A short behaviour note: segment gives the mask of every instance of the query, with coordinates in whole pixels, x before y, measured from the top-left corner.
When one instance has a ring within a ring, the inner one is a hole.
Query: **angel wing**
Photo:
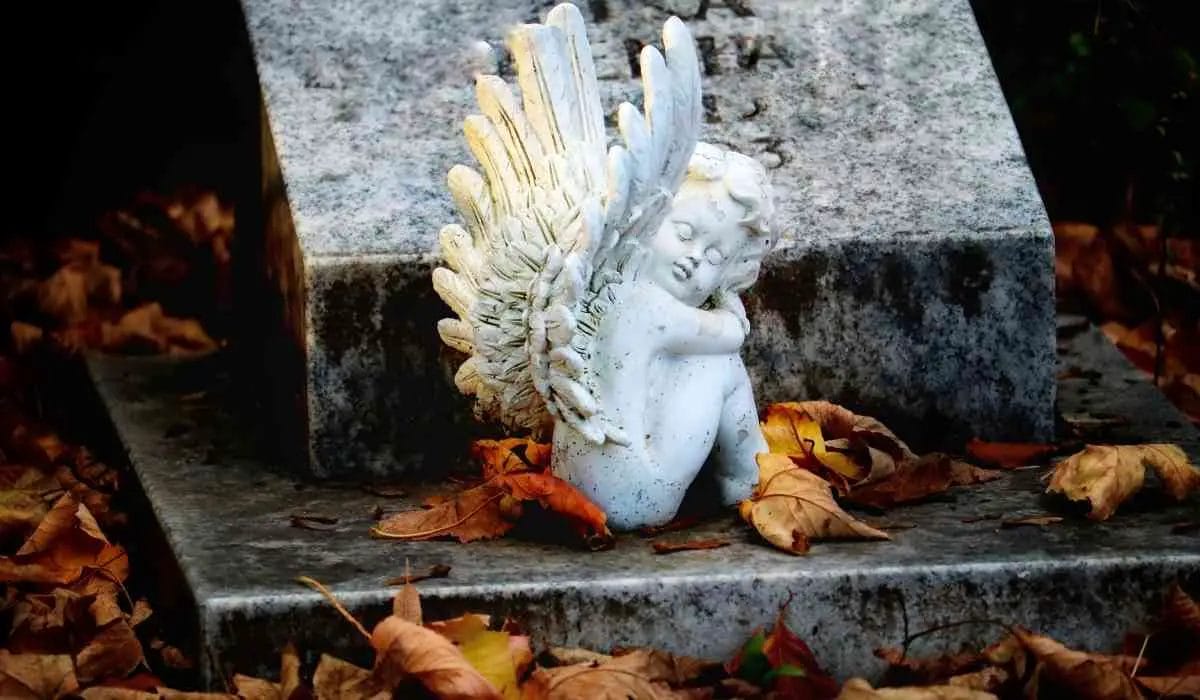
[[[657,230],[683,180],[697,140],[702,111],[698,62],[690,33],[678,18],[669,18],[663,29],[665,55],[647,46],[640,55],[646,116],[628,102],[618,106],[617,119],[622,142],[609,147],[591,50],[582,17],[575,6],[566,2],[551,10],[545,24],[522,25],[511,33],[507,42],[514,58],[521,97],[519,105],[510,86],[497,76],[480,76],[475,84],[480,114],[465,119],[465,138],[483,173],[458,165],[449,172],[448,187],[465,224],[444,226],[438,242],[447,266],[433,271],[434,288],[458,316],[438,322],[442,342],[469,355],[454,378],[461,392],[476,397],[477,412],[513,428],[542,433],[553,419],[566,421],[595,443],[626,441],[619,427],[608,421],[592,390],[589,369],[589,342],[606,308],[607,288],[625,272],[623,265],[641,238]]]

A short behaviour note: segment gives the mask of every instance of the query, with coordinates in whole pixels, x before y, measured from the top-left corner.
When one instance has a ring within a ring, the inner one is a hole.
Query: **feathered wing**
[[[619,106],[618,121],[624,143],[606,150],[607,138],[593,60],[582,17],[574,5],[562,4],[550,11],[545,24],[523,25],[507,40],[515,62],[522,99],[519,105],[509,85],[496,76],[480,76],[476,86],[481,115],[469,116],[464,125],[467,142],[483,173],[458,165],[449,172],[448,186],[466,226],[447,225],[440,234],[440,247],[448,267],[434,270],[434,288],[459,318],[443,319],[437,327],[445,344],[470,355],[454,377],[459,390],[476,397],[478,411],[513,428],[542,431],[552,419],[565,420],[594,442],[625,441],[618,427],[608,423],[591,389],[588,372],[590,339],[605,310],[606,285],[622,275],[622,263],[644,235],[657,229],[684,177],[698,134],[701,112],[698,64],[692,39],[681,21],[672,17],[663,28],[666,57],[650,46],[641,55],[646,117],[628,103]]]

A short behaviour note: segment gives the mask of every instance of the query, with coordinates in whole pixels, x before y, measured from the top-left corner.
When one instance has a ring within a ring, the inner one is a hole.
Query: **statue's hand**
[[[737,294],[726,292],[720,292],[715,296],[716,308],[733,314],[739,322],[744,335],[748,335],[750,331],[750,324],[742,301]]]

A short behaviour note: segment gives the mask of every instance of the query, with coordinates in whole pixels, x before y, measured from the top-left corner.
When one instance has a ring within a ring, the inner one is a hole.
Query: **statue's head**
[[[675,198],[669,215],[650,242],[649,274],[653,281],[677,298],[693,306],[700,306],[718,292],[738,293],[750,287],[757,280],[763,256],[772,249],[777,237],[769,224],[773,213],[772,189],[765,168],[752,158],[705,143],[699,143],[689,163],[687,178]]]

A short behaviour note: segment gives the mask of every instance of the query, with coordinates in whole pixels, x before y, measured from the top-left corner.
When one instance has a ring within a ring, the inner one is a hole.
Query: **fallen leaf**
[[[1090,700],[1141,700],[1142,696],[1129,677],[1135,663],[1122,657],[1114,657],[1075,651],[1048,637],[1034,634],[1018,628],[1012,632],[1023,646],[1041,662],[1044,675],[1078,697]]]
[[[1170,676],[1156,677],[1140,676],[1136,678],[1137,683],[1154,693],[1159,697],[1184,698],[1200,698],[1200,675],[1192,675],[1190,676]]]
[[[652,548],[656,554],[666,554],[685,551],[706,550],[720,548],[731,545],[730,541],[720,538],[708,538],[706,539],[698,539],[675,542],[652,542]]]
[[[237,692],[237,696],[243,700],[287,700],[282,694],[280,684],[269,681],[236,673],[232,682]]]
[[[610,669],[621,669],[641,675],[653,682],[661,682],[675,688],[694,683],[707,677],[714,677],[722,672],[721,664],[692,657],[672,654],[665,651],[654,649],[636,649],[631,651],[611,657],[603,662],[603,666]]]
[[[1003,520],[1000,524],[1001,528],[1011,528],[1025,526],[1037,526],[1042,527],[1062,522],[1064,518],[1058,516],[1040,515],[1038,516],[1028,516],[1019,518]]]
[[[34,530],[47,514],[48,508],[39,491],[31,489],[16,488],[0,491],[0,540],[7,542],[11,540],[22,541]]]
[[[881,442],[886,443],[888,455],[912,454],[905,445],[880,423],[872,418],[856,415],[841,407],[827,402],[814,401],[779,403],[768,406],[761,428],[771,452],[798,458],[811,457],[826,468],[850,480],[859,480],[869,475],[873,468],[869,457],[856,459],[847,451],[829,450],[826,439],[861,441],[863,448],[880,447]]]
[[[95,520],[85,506],[76,502],[70,495],[63,495],[47,513],[37,528],[13,557],[0,557],[0,581],[12,582],[16,581],[67,584],[80,578],[86,568],[104,568],[113,580],[122,581],[128,576],[128,557],[121,547],[109,544]]]
[[[384,538],[414,540],[423,540],[444,537],[453,537],[462,543],[499,537],[511,530],[515,523],[504,517],[499,505],[500,499],[506,494],[498,486],[488,483],[461,492],[453,498],[428,509],[396,513],[379,522],[371,531],[373,535]]]
[[[972,652],[954,653],[928,658],[915,658],[906,656],[902,649],[890,647],[875,650],[874,655],[887,662],[889,667],[884,676],[885,685],[893,686],[939,684],[946,682],[952,677],[977,670],[985,661],[980,654]]]
[[[517,680],[516,664],[510,651],[509,642],[510,635],[506,632],[484,630],[462,641],[459,646],[462,655],[475,670],[494,687],[505,700],[518,700],[521,696]]]
[[[643,527],[637,531],[640,537],[647,538],[652,538],[670,532],[687,529],[701,522],[702,518],[696,515],[689,515],[676,518],[663,525]]]
[[[129,616],[129,624],[134,627],[139,625],[153,615],[153,611],[149,603],[144,599],[137,599]]]
[[[1149,465],[1157,472],[1168,494],[1176,500],[1182,500],[1192,491],[1200,488],[1200,471],[1191,465],[1186,456],[1178,446],[1170,444],[1117,445],[1088,445],[1081,451],[1057,463],[1047,491],[1061,494],[1073,501],[1087,501],[1092,505],[1088,517],[1094,520],[1107,520],[1122,502],[1141,489],[1144,481],[1145,466]]]
[[[442,564],[433,565],[424,573],[391,578],[386,581],[385,585],[392,586],[418,582],[423,580],[448,577],[452,570],[450,566]]]
[[[179,670],[190,670],[195,668],[195,661],[188,656],[181,650],[177,647],[170,645],[165,645],[158,651],[163,664],[169,668]]]
[[[0,649],[0,696],[8,700],[41,700],[58,698],[77,691],[79,687],[71,659],[68,655],[11,654],[7,649]]]
[[[835,503],[828,483],[810,472],[798,467],[785,454],[761,453],[757,457],[759,469],[759,481],[751,498],[740,503],[739,512],[744,520],[755,527],[764,538],[782,550],[798,554],[807,553],[812,539],[890,539],[886,533],[868,526],[850,516]]]
[[[1170,586],[1170,587],[1164,598],[1161,616],[1165,624],[1170,627],[1188,632],[1200,639],[1200,604],[1185,592],[1177,581]]]
[[[423,623],[423,613],[418,590],[408,580],[403,586],[401,590],[397,592],[393,599],[393,615],[408,622],[419,625]]]
[[[945,680],[946,685],[966,688],[993,693],[998,693],[1009,680],[1011,676],[1006,669],[990,666],[976,671],[952,676]]]
[[[1037,463],[1042,459],[1049,456],[1055,452],[1057,448],[1055,444],[1038,443],[988,442],[976,438],[972,438],[966,447],[968,455],[974,459],[984,463],[1010,469]]]
[[[296,690],[301,687],[300,672],[300,660],[295,646],[289,642],[281,652],[280,671],[280,687],[281,697],[285,700],[292,698]]]
[[[44,330],[37,326],[27,323],[19,321],[13,321],[10,325],[10,332],[14,348],[18,354],[25,354],[42,342],[45,336]]]
[[[371,643],[377,654],[373,675],[385,688],[393,689],[404,676],[413,676],[432,693],[438,697],[454,700],[497,699],[502,698],[494,687],[470,665],[456,646],[437,632],[390,615],[379,623],[372,632]]]
[[[874,689],[867,681],[860,678],[853,678],[846,682],[836,700],[997,700],[997,696],[991,693],[955,686],[935,686]]]
[[[12,614],[11,633],[8,644],[11,651],[23,653],[62,653],[71,650],[71,633],[75,625],[80,623],[87,614],[88,599],[70,590],[57,588],[47,593],[27,594],[18,599]]]
[[[292,514],[289,518],[291,526],[297,528],[318,531],[327,531],[336,530],[336,526],[339,521],[337,517],[314,515]]]
[[[549,468],[551,452],[550,445],[523,438],[507,438],[499,440],[477,440],[471,444],[471,454],[479,462],[484,479],[489,479],[502,474],[530,471],[544,471]]]
[[[604,546],[612,543],[613,537],[606,524],[607,516],[603,511],[569,483],[549,473],[527,472],[502,474],[495,477],[494,482],[511,496],[521,501],[536,501],[550,511],[565,517],[578,534],[592,546]]]
[[[523,699],[528,700],[575,700],[581,698],[600,700],[664,700],[676,698],[676,694],[667,687],[657,686],[645,677],[631,671],[584,664],[547,669],[537,668],[523,687]]]
[[[102,678],[127,676],[144,661],[144,651],[131,626],[124,620],[117,620],[99,631],[79,652],[75,657],[76,672],[81,682],[89,683]]]
[[[860,486],[853,486],[846,498],[855,503],[877,508],[885,508],[922,499],[945,491],[952,486],[967,485],[991,481],[1001,477],[999,473],[982,469],[939,453],[934,453],[914,459],[902,461],[888,477]]]
[[[390,700],[393,692],[375,687],[370,671],[327,654],[322,654],[313,676],[313,688],[316,700]]]

